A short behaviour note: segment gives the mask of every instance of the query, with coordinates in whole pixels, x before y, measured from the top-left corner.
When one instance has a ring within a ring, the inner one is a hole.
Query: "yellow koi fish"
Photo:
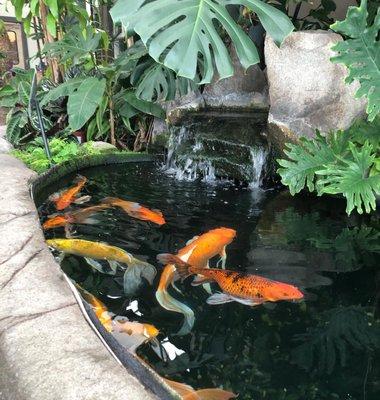
[[[90,265],[102,272],[100,263],[98,266],[94,260],[107,260],[115,274],[118,266],[122,267],[119,263],[125,263],[129,267],[125,270],[124,277],[124,291],[127,296],[133,295],[137,290],[141,284],[143,277],[152,285],[156,274],[156,268],[150,264],[134,257],[123,249],[100,242],[96,242],[80,239],[65,239],[50,239],[46,241],[47,245],[66,254],[71,254],[83,257],[88,261],[93,260]]]

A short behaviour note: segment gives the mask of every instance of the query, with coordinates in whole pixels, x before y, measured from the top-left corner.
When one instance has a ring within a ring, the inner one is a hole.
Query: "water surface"
[[[380,327],[379,320],[380,276],[379,262],[380,242],[378,217],[345,216],[345,202],[337,199],[308,196],[290,197],[286,191],[255,191],[230,184],[214,185],[201,182],[175,181],[151,163],[134,163],[117,166],[91,168],[82,172],[89,180],[83,193],[92,196],[91,204],[97,204],[104,196],[120,197],[162,210],[168,223],[161,227],[131,218],[119,209],[111,209],[98,216],[99,225],[76,225],[74,237],[104,242],[121,247],[134,255],[157,266],[159,272],[153,287],[146,285],[132,298],[124,298],[121,273],[114,277],[96,272],[79,257],[67,256],[61,267],[74,280],[101,300],[115,313],[137,321],[154,324],[161,332],[159,339],[176,347],[178,355],[168,362],[163,362],[147,343],[137,351],[158,373],[173,380],[187,383],[196,388],[219,387],[238,393],[241,400],[334,400],[378,400],[380,396]],[[251,308],[234,302],[218,306],[207,305],[205,301],[208,295],[201,287],[190,287],[190,279],[180,286],[183,297],[173,290],[172,295],[192,308],[197,319],[191,333],[185,336],[175,336],[181,325],[182,315],[164,310],[155,300],[155,291],[162,267],[156,263],[156,254],[164,252],[176,253],[192,237],[219,226],[226,226],[237,230],[237,238],[227,249],[227,268],[257,274],[296,285],[306,293],[302,303],[282,302]],[[69,176],[41,196],[40,203],[51,193],[71,184],[74,176]],[[39,207],[42,220],[55,211],[50,203],[44,203]],[[64,229],[47,230],[47,238],[64,237]]]

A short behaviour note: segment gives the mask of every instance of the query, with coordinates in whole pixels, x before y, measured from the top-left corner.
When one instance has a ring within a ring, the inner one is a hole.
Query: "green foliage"
[[[52,43],[48,43],[44,46],[44,50],[49,56],[59,58],[62,63],[64,63],[70,60],[73,64],[77,64],[81,61],[89,58],[91,53],[95,52],[98,48],[102,35],[100,31],[96,31],[92,26],[88,25],[83,30],[78,26],[73,27],[61,40]]]
[[[360,83],[360,87],[356,93],[357,98],[365,96],[368,100],[367,111],[369,120],[372,122],[380,111],[380,45],[378,38],[380,27],[380,7],[372,26],[368,26],[367,0],[362,0],[360,7],[349,7],[346,20],[334,23],[331,27],[334,31],[344,34],[349,39],[337,43],[333,48],[339,54],[330,60],[336,63],[341,63],[347,66],[349,70],[349,74],[346,79],[346,83],[352,83],[355,79]]]
[[[346,210],[349,215],[355,207],[361,215],[364,207],[366,213],[370,213],[371,211],[376,209],[376,199],[375,194],[380,195],[380,174],[370,176],[369,173],[375,161],[376,157],[373,146],[366,142],[361,148],[357,148],[354,144],[350,142],[349,147],[351,153],[347,159],[340,159],[340,163],[328,163],[315,173],[322,177],[318,182],[320,186],[320,193],[335,194],[342,194],[347,200],[347,206]]]
[[[97,154],[100,154],[100,151],[94,148],[90,141],[84,145],[80,145],[76,142],[53,138],[49,144],[53,163],[58,164],[70,160],[76,157],[80,157]],[[50,167],[50,163],[46,155],[41,141],[39,138],[27,146],[25,150],[13,150],[11,155],[13,155],[21,160],[30,168],[39,173],[46,171]]]
[[[371,124],[364,122],[358,122],[345,132],[340,131],[323,136],[318,133],[315,139],[302,138],[299,144],[287,144],[288,150],[284,150],[288,158],[278,160],[280,167],[278,171],[284,184],[288,186],[292,195],[299,193],[306,185],[310,192],[316,190],[319,195],[326,194],[343,195],[347,201],[346,211],[349,215],[355,208],[359,213],[369,213],[376,208],[376,195],[380,195],[380,175],[376,168],[380,159],[377,134],[380,126],[380,117]]]
[[[361,307],[352,306],[333,309],[323,314],[323,317],[316,328],[310,329],[308,333],[303,335],[298,335],[295,339],[304,342],[293,350],[292,354],[293,362],[300,367],[309,371],[316,365],[320,373],[326,372],[330,375],[338,363],[343,367],[347,365],[347,360],[352,348],[358,351],[372,352],[376,349],[380,349],[380,325],[379,321],[373,321],[373,318]]]
[[[39,127],[37,121],[37,116],[35,112],[30,110],[30,100],[31,84],[34,72],[33,70],[25,70],[18,68],[13,68],[14,76],[6,80],[5,84],[0,90],[0,106],[5,107],[10,109],[7,116],[7,122],[6,135],[8,140],[15,146],[20,145],[24,138],[32,139],[39,131]],[[42,118],[46,130],[50,130],[55,124],[59,116],[60,108],[57,106],[55,112],[50,111],[47,117],[47,113],[43,113]],[[43,92],[41,83],[37,88],[37,96],[40,97]]]
[[[233,66],[227,49],[220,35],[221,28],[227,33],[233,43],[242,66],[246,68],[259,62],[259,55],[252,41],[236,23],[227,10],[227,6],[238,4],[243,5],[255,11],[267,32],[279,45],[292,30],[293,26],[287,16],[277,9],[259,0],[189,0],[185,2],[177,0],[118,0],[111,12],[114,22],[121,22],[128,31],[134,31],[139,35],[146,46],[152,58],[173,70],[180,76],[193,80],[200,74],[200,83],[206,83],[211,82],[216,67],[219,78],[224,78],[234,75]]]
[[[67,111],[69,116],[69,126],[74,131],[79,130],[94,114],[97,108],[101,102],[106,88],[106,78],[98,79],[94,77],[89,77],[82,81],[78,88],[70,94],[67,107]]]

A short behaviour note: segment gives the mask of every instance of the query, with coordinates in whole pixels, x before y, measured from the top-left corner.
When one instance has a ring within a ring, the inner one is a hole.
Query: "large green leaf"
[[[333,150],[326,142],[325,138],[318,133],[314,141],[303,138],[300,144],[296,144],[288,143],[287,146],[289,150],[285,150],[285,154],[288,156],[289,160],[285,159],[276,160],[282,168],[279,168],[277,172],[280,174],[282,183],[288,186],[291,194],[293,195],[300,192],[306,185],[310,191],[314,191],[316,178],[315,173],[325,165],[335,161],[335,156]]]
[[[368,213],[376,209],[376,194],[380,195],[380,174],[369,176],[370,169],[374,163],[376,155],[373,151],[373,146],[366,142],[361,149],[350,142],[349,145],[353,160],[342,158],[340,165],[327,165],[323,168],[319,169],[315,174],[323,176],[319,181],[321,193],[334,194],[342,194],[347,200],[347,206],[346,211],[349,215],[355,207],[361,215],[364,209]]]
[[[61,62],[65,62],[71,59],[74,64],[79,62],[83,58],[88,58],[90,53],[94,52],[98,48],[101,37],[102,36],[100,32],[96,32],[92,26],[88,26],[83,31],[79,26],[75,26],[74,28],[64,35],[62,39],[53,43],[47,43],[44,47],[44,52],[48,53],[50,56],[60,58]]]
[[[342,63],[349,68],[349,74],[346,79],[347,84],[356,80],[360,83],[360,87],[356,93],[357,98],[365,96],[368,100],[367,111],[370,121],[374,120],[375,116],[380,112],[380,44],[378,38],[380,27],[380,7],[372,26],[367,26],[367,20],[368,16],[367,7],[367,0],[362,0],[360,7],[349,7],[346,20],[337,22],[330,27],[335,31],[341,33],[349,37],[349,39],[337,43],[332,49],[340,53],[330,60],[336,63]]]
[[[72,130],[75,131],[83,127],[83,126],[92,116],[101,102],[103,97],[106,86],[106,79],[98,79],[94,77],[89,77],[84,80],[75,92],[70,95],[69,98],[67,107],[69,118],[69,125]]]
[[[19,139],[21,134],[21,128],[23,116],[23,112],[21,111],[15,111],[17,112],[10,111],[7,116],[6,123],[6,136],[8,141],[14,145],[16,145],[19,143]]]
[[[40,103],[41,106],[43,106],[49,103],[49,102],[57,100],[58,98],[68,96],[76,90],[80,85],[83,81],[83,77],[76,77],[78,78],[74,78],[70,79],[56,87],[50,90],[45,94]]]
[[[177,93],[180,95],[184,95],[196,88],[196,84],[192,81],[186,78],[176,76],[174,72],[163,65],[156,62],[152,59],[139,64],[135,69],[131,76],[131,81],[132,85],[136,86],[136,96],[142,99],[150,102],[157,101],[165,101],[175,99]]]
[[[154,59],[175,71],[178,75],[194,80],[199,72],[201,77],[201,83],[210,83],[214,75],[215,66],[220,78],[225,78],[233,75],[234,71],[230,56],[224,43],[220,36],[220,28],[224,29],[233,43],[242,66],[246,68],[259,62],[258,53],[252,41],[236,23],[228,12],[225,6],[240,4],[252,9],[257,15],[270,36],[279,44],[293,30],[293,26],[285,14],[260,0],[119,0],[111,10],[114,22],[121,22],[127,30],[133,30],[139,35]]]

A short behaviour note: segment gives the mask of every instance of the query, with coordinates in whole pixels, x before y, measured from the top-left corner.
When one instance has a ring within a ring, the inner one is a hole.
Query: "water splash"
[[[168,152],[166,164],[164,170],[178,180],[189,181],[201,180],[208,183],[225,182],[226,178],[230,180],[234,178],[249,183],[249,187],[253,189],[259,188],[262,183],[263,173],[265,169],[268,153],[267,149],[261,146],[249,146],[244,144],[206,136],[197,133],[193,131],[192,127],[181,127],[171,133],[168,144]],[[240,159],[236,160],[232,153],[239,154]]]
[[[252,189],[260,188],[262,184],[263,176],[266,164],[268,153],[266,149],[262,147],[256,148],[251,148],[250,152],[251,154],[252,170],[252,179],[249,184],[249,187]]]

